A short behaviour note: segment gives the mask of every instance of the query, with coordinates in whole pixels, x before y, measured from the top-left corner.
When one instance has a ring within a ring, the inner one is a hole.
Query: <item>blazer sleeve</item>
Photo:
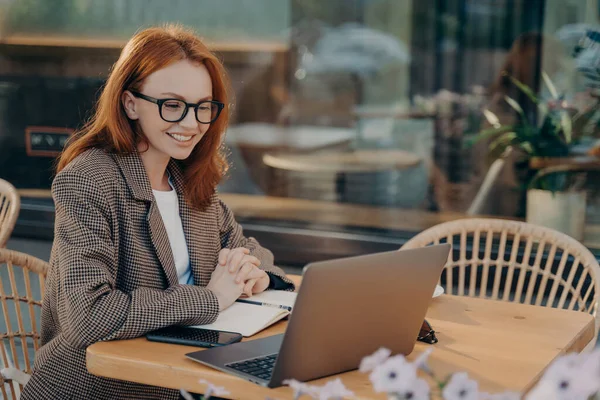
[[[115,288],[118,265],[118,244],[114,240],[112,226],[115,216],[100,186],[88,176],[74,171],[63,171],[55,177],[52,187],[53,196],[56,208],[54,258],[53,268],[58,268],[61,293],[58,309],[58,314],[65,336],[72,346],[84,348],[98,341],[139,337],[149,331],[173,324],[190,325],[210,323],[217,319],[219,308],[215,294],[206,288],[192,285],[176,285],[164,290],[153,288],[139,288],[127,293]]]
[[[262,247],[257,240],[251,237],[248,238],[244,236],[242,227],[237,223],[232,212],[229,208],[223,201],[218,199],[221,248],[232,248],[244,247],[250,250],[250,254],[258,258],[261,262],[260,268],[267,272],[271,278],[271,282],[277,284],[274,286],[270,284],[270,288],[275,288],[284,290],[295,291],[295,284],[287,277],[282,269],[274,265],[274,257],[272,252]]]

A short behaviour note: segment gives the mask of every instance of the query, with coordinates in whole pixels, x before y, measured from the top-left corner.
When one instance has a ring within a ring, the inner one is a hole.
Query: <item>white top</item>
[[[166,230],[173,255],[179,284],[193,284],[193,276],[190,268],[188,247],[186,242],[181,220],[179,213],[178,197],[176,192],[171,185],[171,191],[161,191],[153,190],[154,195]]]

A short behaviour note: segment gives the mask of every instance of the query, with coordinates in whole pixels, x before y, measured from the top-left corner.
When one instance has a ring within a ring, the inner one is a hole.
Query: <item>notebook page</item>
[[[200,325],[194,326],[198,328],[224,331],[237,332],[241,334],[245,337],[251,336],[290,314],[286,310],[272,307],[263,307],[255,305],[243,303],[235,303],[220,313],[216,321],[212,324]]]
[[[271,304],[277,305],[281,305],[293,308],[297,295],[297,293],[293,292],[278,290],[270,290],[257,294],[253,295],[246,300],[248,300]]]

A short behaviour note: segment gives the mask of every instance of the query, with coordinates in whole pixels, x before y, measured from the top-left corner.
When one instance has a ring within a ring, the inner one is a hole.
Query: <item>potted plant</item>
[[[530,88],[514,78],[509,76],[510,81],[525,94],[537,107],[537,115],[527,116],[518,102],[507,96],[503,97],[507,104],[514,109],[518,117],[513,125],[502,125],[495,114],[486,109],[482,111],[491,127],[482,131],[469,141],[469,145],[484,139],[491,140],[489,146],[489,157],[493,160],[505,159],[511,154],[517,153],[521,172],[519,176],[521,185],[527,192],[527,221],[556,229],[582,240],[586,206],[586,193],[584,186],[587,169],[599,164],[600,160],[577,156],[575,148],[583,139],[595,136],[600,125],[600,100],[589,92],[586,99],[578,98],[579,106],[575,102],[569,103],[560,96],[547,74],[542,72],[544,83],[552,97],[549,101],[542,101]]]

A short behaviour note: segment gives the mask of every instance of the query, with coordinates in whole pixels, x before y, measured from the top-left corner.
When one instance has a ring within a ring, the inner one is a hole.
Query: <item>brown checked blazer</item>
[[[22,394],[21,400],[92,399],[178,399],[178,391],[92,376],[86,369],[86,347],[96,342],[139,337],[149,331],[173,324],[189,325],[212,323],[218,315],[218,301],[213,293],[205,288],[217,263],[218,252],[223,248],[247,247],[262,262],[261,268],[291,284],[281,269],[273,266],[273,255],[252,238],[246,238],[227,206],[214,194],[210,206],[203,212],[188,205],[184,198],[182,172],[174,161],[169,164],[169,172],[179,197],[179,209],[188,248],[195,285],[179,285],[166,231],[143,166],[137,153],[122,157],[95,148],[79,156],[57,175],[51,188],[56,209],[55,234],[42,311],[42,348],[37,352],[33,375]]]

